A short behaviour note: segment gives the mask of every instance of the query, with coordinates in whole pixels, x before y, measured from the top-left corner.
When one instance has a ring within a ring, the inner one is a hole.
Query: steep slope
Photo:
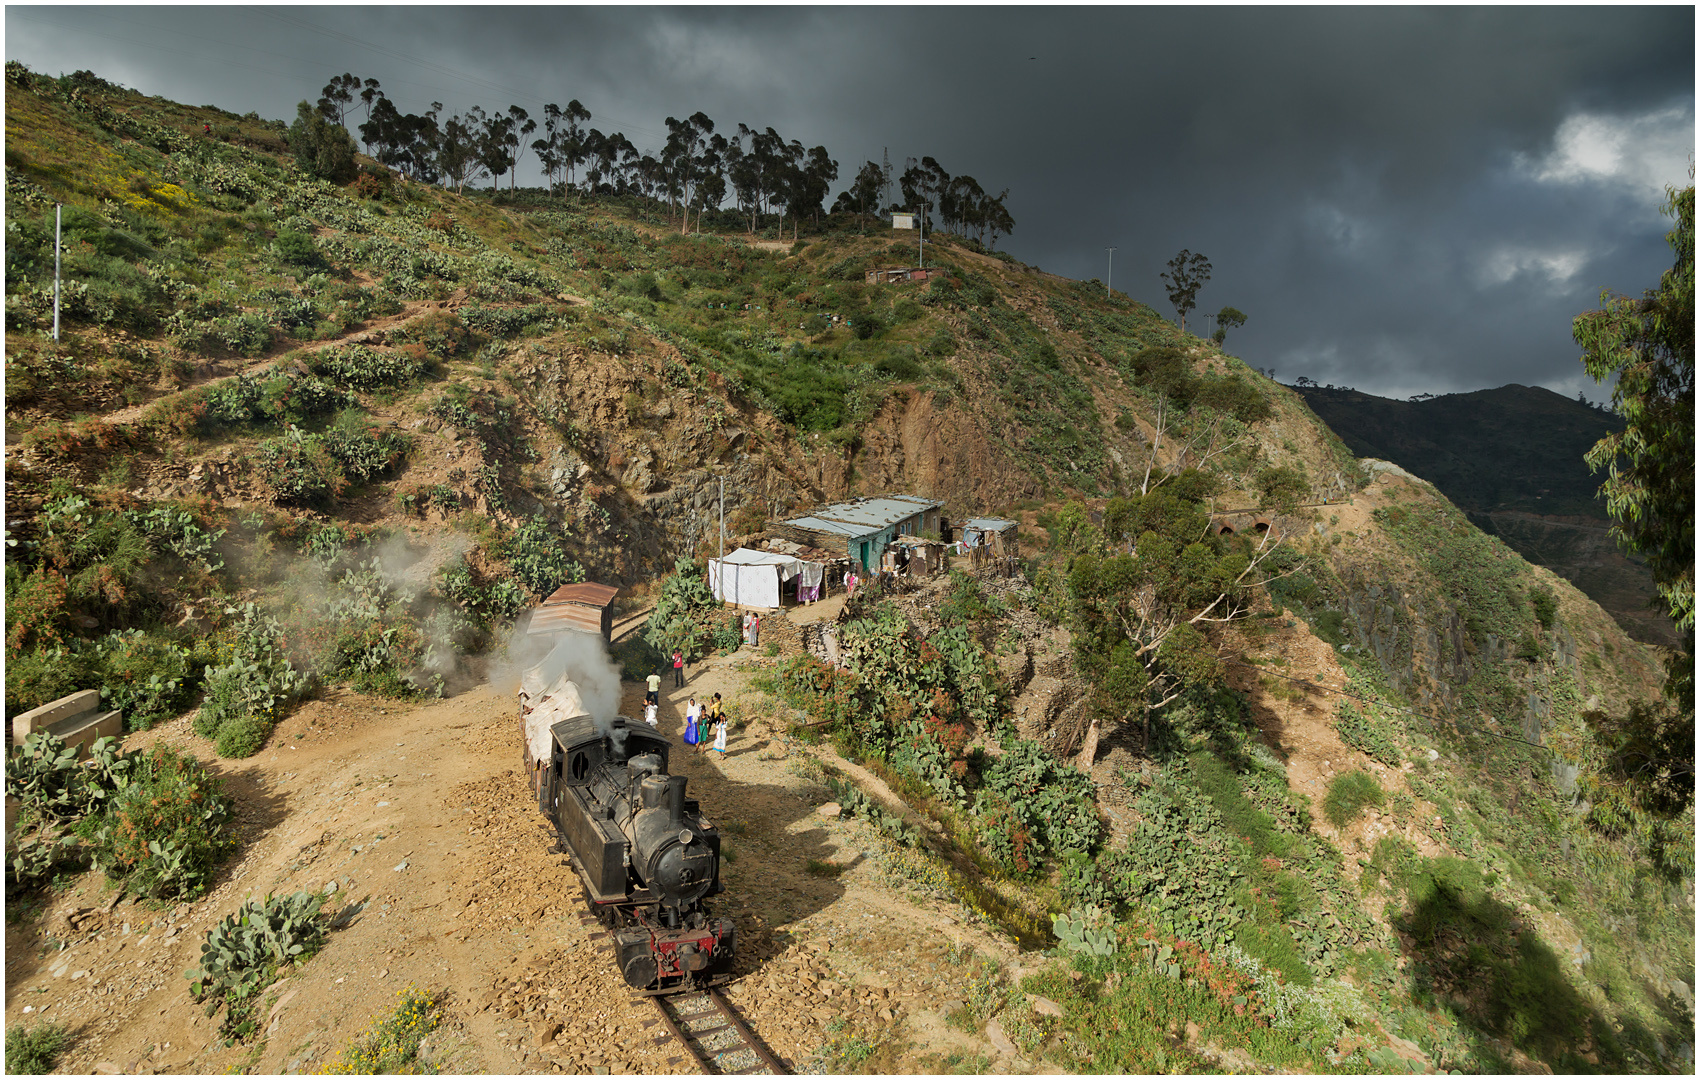
[[[1590,473],[1582,457],[1604,434],[1623,428],[1619,418],[1539,387],[1512,386],[1410,402],[1379,398],[1344,388],[1295,387],[1311,408],[1360,456],[1387,459],[1434,483],[1484,531],[1500,537],[1518,553],[1569,580],[1608,611],[1638,639],[1674,648],[1678,640],[1669,619],[1647,608],[1655,592],[1645,565],[1624,555],[1607,533],[1611,523],[1596,493],[1600,478]]]

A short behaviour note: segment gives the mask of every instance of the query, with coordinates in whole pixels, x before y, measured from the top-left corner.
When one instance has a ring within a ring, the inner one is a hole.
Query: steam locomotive
[[[630,986],[653,994],[709,985],[728,976],[734,959],[735,929],[732,920],[713,916],[705,900],[724,891],[719,876],[720,836],[694,799],[686,799],[687,778],[668,774],[669,742],[645,724],[622,716],[603,722],[581,712],[549,725],[546,745],[538,724],[528,723],[525,758],[539,809],[553,821],[563,850],[582,879],[588,905],[611,934],[619,970]]]

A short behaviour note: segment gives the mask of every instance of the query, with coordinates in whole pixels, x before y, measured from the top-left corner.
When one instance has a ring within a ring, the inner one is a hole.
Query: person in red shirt
[[[684,677],[683,673],[684,665],[684,660],[681,650],[676,648],[673,652],[672,657],[672,661],[675,674],[675,687],[684,687]]]

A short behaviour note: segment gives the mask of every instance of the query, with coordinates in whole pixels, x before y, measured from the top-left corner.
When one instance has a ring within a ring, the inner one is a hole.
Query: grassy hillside
[[[827,722],[837,743],[935,818],[961,888],[1041,935],[1056,914],[1060,950],[1027,987],[1063,1013],[1035,1015],[1026,994],[989,977],[963,1023],[999,1021],[1034,1062],[1061,1069],[1682,1070],[1692,1065],[1692,811],[1647,806],[1619,781],[1605,721],[1656,691],[1657,660],[1568,582],[1523,561],[1424,481],[1365,468],[1302,399],[1140,305],[940,235],[932,282],[869,287],[865,270],[909,261],[909,242],[829,218],[793,243],[709,215],[702,234],[681,235],[664,207],[610,198],[567,201],[540,191],[456,196],[372,168],[344,189],[296,173],[276,123],[147,98],[88,77],[48,80],[10,66],[7,99],[7,714],[94,685],[138,727],[188,711],[225,757],[251,755],[300,698],[331,682],[400,698],[446,694],[477,678],[521,611],[566,580],[612,580],[680,606],[686,590],[656,580],[711,545],[722,476],[734,535],[821,500],[897,489],[943,498],[949,516],[1018,515],[1036,549],[1023,577],[1002,592],[960,580],[921,606],[868,600],[843,628],[852,672],[825,672],[799,655],[771,673],[770,694]],[[1219,592],[1233,620],[1199,619],[1142,663],[1121,637],[1130,625],[1197,611]],[[52,202],[66,204],[65,335],[50,341]],[[1145,717],[1157,685],[1185,689]]]

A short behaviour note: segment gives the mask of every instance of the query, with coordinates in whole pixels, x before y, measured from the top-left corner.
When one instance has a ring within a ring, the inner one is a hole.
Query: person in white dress
[[[657,705],[653,702],[648,702],[645,704],[644,721],[653,728],[658,728]]]
[[[713,749],[723,754],[727,752],[728,730],[727,720],[723,717],[714,722],[714,736]]]

